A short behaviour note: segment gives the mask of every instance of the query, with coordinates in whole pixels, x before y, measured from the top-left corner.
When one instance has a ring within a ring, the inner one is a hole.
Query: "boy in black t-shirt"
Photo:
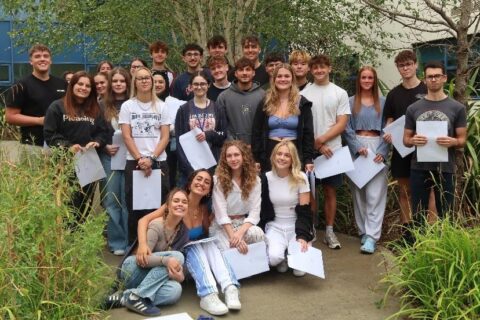
[[[259,60],[259,55],[261,51],[260,42],[257,36],[250,35],[252,36],[247,36],[243,38],[241,42],[243,51],[243,57],[248,59],[254,63],[254,67],[255,75],[253,81],[258,83],[261,86],[269,82],[269,77],[265,67]]]
[[[44,141],[43,130],[44,118],[46,111],[52,102],[62,97],[65,93],[67,83],[62,79],[53,76],[49,74],[51,63],[51,51],[46,45],[36,44],[29,51],[29,59],[33,69],[32,73],[11,87],[7,95],[6,112],[6,119],[7,123],[21,127],[21,144],[33,144],[37,146],[44,146]]]
[[[403,50],[395,57],[395,61],[398,71],[402,78],[402,83],[391,90],[387,95],[384,110],[384,117],[387,125],[398,119],[405,114],[408,106],[425,96],[427,89],[425,84],[419,80],[416,74],[417,68],[417,61],[416,54],[411,50]],[[410,171],[411,153],[403,159],[394,147],[393,149],[390,169],[393,177],[397,182],[399,186],[400,223],[406,225],[411,222],[409,201],[410,195]],[[392,143],[392,139],[390,134],[384,134],[385,142]]]

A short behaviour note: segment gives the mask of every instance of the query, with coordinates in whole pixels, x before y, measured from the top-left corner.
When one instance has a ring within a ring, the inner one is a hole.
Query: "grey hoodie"
[[[225,109],[225,113],[227,117],[227,140],[232,140],[236,139],[241,140],[248,144],[251,144],[252,126],[256,110],[259,105],[263,100],[266,92],[260,87],[258,83],[254,82],[252,88],[247,91],[240,90],[235,79],[230,87],[221,93],[218,97],[216,103],[218,106]]]

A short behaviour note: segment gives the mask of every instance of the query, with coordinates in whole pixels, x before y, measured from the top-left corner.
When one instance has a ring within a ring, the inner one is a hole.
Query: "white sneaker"
[[[334,232],[332,231],[328,232],[328,230],[325,234],[324,243],[327,244],[329,248],[334,249],[341,249],[341,245],[336,236]]]
[[[200,307],[204,310],[213,315],[223,315],[227,313],[228,313],[228,309],[226,305],[220,300],[217,293],[213,293],[201,298],[200,303]]]
[[[305,276],[306,273],[302,271],[294,269],[293,271],[293,275],[297,277],[301,277]]]
[[[125,254],[125,250],[121,249],[116,249],[118,250],[114,250],[113,253],[116,256],[124,256]]]
[[[288,264],[286,259],[284,259],[281,263],[276,266],[276,268],[278,272],[283,273],[287,272],[288,268]]]
[[[231,285],[226,288],[224,295],[225,295],[225,302],[228,308],[228,309],[235,310],[240,310],[241,308],[241,304],[239,298],[239,292],[238,288],[234,285]]]

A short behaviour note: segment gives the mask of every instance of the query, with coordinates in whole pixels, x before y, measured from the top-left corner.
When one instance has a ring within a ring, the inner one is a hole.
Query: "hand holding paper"
[[[84,151],[80,151],[76,153],[75,158],[75,171],[80,183],[81,187],[83,187],[88,184],[106,177],[106,175],[95,148],[91,148]]]
[[[179,137],[179,141],[186,156],[191,166],[195,170],[202,168],[209,168],[217,164],[208,144],[205,140],[201,141],[201,142],[197,140],[197,136],[203,132],[197,127]]]
[[[448,162],[448,148],[437,143],[437,137],[443,137],[448,136],[448,121],[416,121],[416,131],[417,135],[423,136],[427,138],[426,144],[421,146],[417,146],[417,162]]]

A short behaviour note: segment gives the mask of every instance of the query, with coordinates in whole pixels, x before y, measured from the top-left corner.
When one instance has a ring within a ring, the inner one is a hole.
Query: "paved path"
[[[274,270],[248,279],[241,280],[241,294],[242,310],[238,312],[231,312],[225,316],[215,317],[217,319],[234,319],[263,320],[267,319],[284,320],[302,320],[317,319],[340,320],[382,320],[397,311],[399,307],[397,299],[391,297],[384,308],[378,308],[377,303],[383,296],[385,291],[378,282],[385,270],[383,253],[389,253],[381,249],[373,255],[362,255],[359,251],[359,239],[354,237],[339,235],[343,248],[339,250],[331,250],[318,240],[313,246],[322,250],[324,257],[326,276],[325,280],[309,275],[302,278],[295,278],[291,271],[281,274]],[[207,314],[199,306],[199,299],[196,295],[194,282],[190,280],[183,284],[184,290],[181,300],[175,305],[162,308],[162,315],[186,312],[195,319],[201,314]],[[123,308],[110,311],[111,319],[145,319]],[[107,253],[107,261],[114,266],[119,259]],[[319,240],[324,234],[319,231]]]

